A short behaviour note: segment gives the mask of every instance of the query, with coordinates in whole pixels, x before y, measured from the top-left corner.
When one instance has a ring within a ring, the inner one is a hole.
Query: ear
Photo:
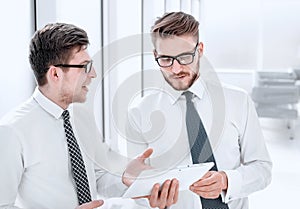
[[[202,57],[203,53],[204,46],[202,42],[199,42],[198,44],[198,48],[199,56]]]
[[[57,83],[60,79],[61,81],[62,75],[62,70],[59,68],[54,66],[50,66],[49,70],[48,71],[46,77],[47,75],[47,79],[49,83]]]
[[[153,49],[153,54],[155,58],[157,57],[157,53],[156,49]]]

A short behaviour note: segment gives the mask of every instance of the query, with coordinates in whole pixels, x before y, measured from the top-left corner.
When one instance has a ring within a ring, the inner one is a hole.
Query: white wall
[[[113,59],[116,57],[123,56],[120,54],[129,49],[125,49],[121,46],[124,45],[124,40],[128,37],[140,34],[142,29],[141,22],[142,13],[141,6],[141,0],[132,0],[128,1],[118,0],[106,0],[104,4],[105,8],[104,19],[104,40],[105,46],[114,44],[118,42],[118,46],[109,49],[114,50],[108,52],[109,59],[107,60],[110,65],[116,65],[110,69],[103,69],[107,72],[104,76],[105,92],[104,99],[105,97],[105,126],[106,140],[113,149],[117,149],[122,152],[125,152],[126,148],[126,144],[122,136],[117,134],[119,130],[116,124],[117,120],[113,120],[112,113],[116,113],[118,120],[124,114],[121,110],[122,106],[117,109],[112,109],[112,102],[120,85],[130,76],[135,73],[141,71],[141,56],[122,57],[122,61],[118,63],[113,63]],[[133,43],[128,43],[128,47],[137,48],[141,48],[141,42],[137,41]]]
[[[286,69],[300,65],[300,17],[299,13],[300,9],[300,0],[246,0],[242,1],[238,0],[201,0],[201,15],[200,30],[205,46],[205,53],[215,68],[222,68],[242,70],[281,69]]]
[[[1,71],[0,82],[0,118],[7,112],[11,110],[30,96],[34,88],[35,83],[28,59],[29,43],[31,37],[34,31],[33,20],[33,11],[31,3],[33,1],[13,0],[8,1],[1,1],[0,6],[1,10],[0,15],[0,19],[1,31],[0,35],[1,41],[1,53],[0,51],[1,62],[0,73]]]
[[[50,22],[61,22],[73,24],[84,29],[88,34],[91,43],[88,49],[91,56],[93,56],[100,48],[101,33],[100,28],[100,0],[91,0],[84,2],[80,0],[64,0],[62,1],[58,0],[46,1],[38,0],[38,19],[38,29],[42,28],[46,24]]]

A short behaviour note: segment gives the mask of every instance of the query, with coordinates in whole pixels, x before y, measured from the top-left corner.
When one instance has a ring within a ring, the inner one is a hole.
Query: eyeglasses
[[[65,64],[57,64],[53,66],[58,67],[65,67],[70,68],[68,67],[79,68],[83,68],[85,69],[85,73],[87,73],[91,72],[91,71],[93,67],[93,60],[90,60],[87,64],[83,65],[79,65]]]
[[[190,64],[194,61],[194,57],[197,49],[198,43],[197,43],[194,49],[193,53],[183,53],[176,56],[169,56],[163,55],[155,58],[156,61],[160,67],[169,67],[173,65],[174,61],[175,58],[179,64],[182,65],[186,65]]]

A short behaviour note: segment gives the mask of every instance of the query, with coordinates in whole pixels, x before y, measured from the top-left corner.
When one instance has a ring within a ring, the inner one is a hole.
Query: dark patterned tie
[[[186,123],[188,136],[193,164],[209,162],[214,162],[215,164],[211,170],[218,171],[217,167],[212,150],[207,134],[198,113],[196,110],[194,105],[192,101],[193,94],[188,91],[184,93],[186,100]],[[200,197],[203,209],[228,209],[228,205],[222,202],[221,196],[217,197],[219,198],[213,199],[208,199]]]
[[[65,110],[62,115],[62,116],[64,120],[64,126],[70,158],[73,177],[76,185],[76,188],[79,205],[91,201],[91,197],[89,187],[88,180],[86,172],[84,163],[79,146],[74,135],[71,124],[69,119],[70,117],[68,110]]]

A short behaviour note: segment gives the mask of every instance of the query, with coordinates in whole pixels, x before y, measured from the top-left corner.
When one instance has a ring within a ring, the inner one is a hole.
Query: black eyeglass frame
[[[91,72],[91,71],[93,67],[93,60],[91,60],[86,64],[82,65],[68,64],[57,64],[53,66],[57,67],[61,67],[70,68],[70,67],[77,68],[83,68],[85,69],[85,73],[87,73]],[[88,67],[89,65],[89,69]]]
[[[171,67],[173,65],[175,58],[179,64],[182,65],[188,65],[192,63],[193,63],[195,55],[197,50],[198,44],[198,43],[197,41],[195,48],[194,46],[194,51],[191,53],[183,53],[176,56],[171,56],[163,55],[155,58],[155,60],[158,64],[159,66],[164,68],[169,67]],[[192,55],[192,59],[191,62],[187,63],[181,63],[180,60],[177,59],[177,58],[185,55]],[[164,66],[160,65],[159,60],[161,58],[171,58],[172,60],[170,65]]]

